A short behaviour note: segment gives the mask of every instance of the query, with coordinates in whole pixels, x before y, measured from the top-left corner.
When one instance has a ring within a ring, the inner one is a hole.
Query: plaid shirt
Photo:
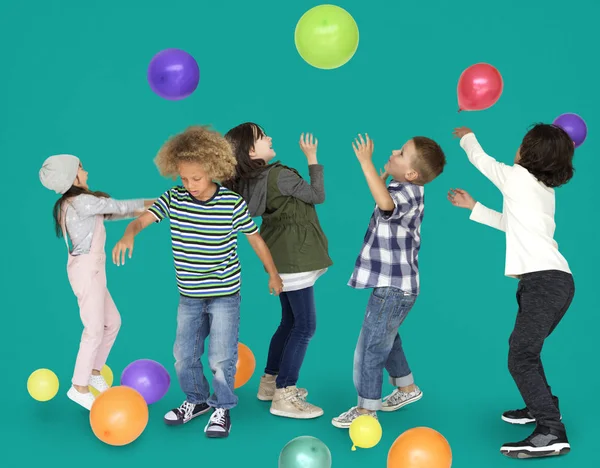
[[[423,217],[424,207],[424,188],[410,183],[401,183],[393,180],[387,188],[395,204],[394,211],[384,212],[375,207],[367,232],[364,238],[362,249],[356,261],[353,273],[348,283],[351,287],[358,289],[382,287],[394,287],[415,295],[419,293],[418,255],[420,246],[420,229]]]

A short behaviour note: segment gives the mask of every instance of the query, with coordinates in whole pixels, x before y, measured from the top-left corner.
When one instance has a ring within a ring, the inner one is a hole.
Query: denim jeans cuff
[[[414,378],[412,373],[411,373],[406,376],[402,377],[391,377],[390,375],[390,383],[396,387],[406,387],[411,385],[414,384]]]
[[[382,406],[382,402],[381,399],[376,399],[378,400],[363,398],[359,396],[358,401],[358,407],[366,410],[373,411],[377,411],[381,410]]]

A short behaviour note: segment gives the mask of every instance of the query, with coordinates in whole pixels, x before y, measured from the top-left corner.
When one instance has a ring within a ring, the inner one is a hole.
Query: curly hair
[[[170,138],[160,149],[154,161],[161,175],[175,179],[179,176],[178,165],[182,162],[194,162],[200,164],[213,180],[220,181],[230,179],[235,174],[236,160],[231,146],[225,138],[218,132],[210,129],[209,126],[190,126],[185,131]]]
[[[565,184],[574,176],[574,168],[572,162],[574,154],[574,143],[567,133],[561,128],[552,124],[545,124],[539,123],[532,126],[523,139],[520,148],[520,158],[517,163],[526,169],[537,179],[548,187],[554,188]]]
[[[420,185],[424,185],[432,181],[442,173],[446,162],[445,155],[439,144],[429,138],[421,136],[412,137],[414,143],[417,155],[415,162],[415,168],[420,176],[414,183]]]

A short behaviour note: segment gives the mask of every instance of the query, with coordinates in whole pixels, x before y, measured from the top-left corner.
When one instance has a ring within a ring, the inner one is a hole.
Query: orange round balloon
[[[387,468],[450,468],[452,464],[452,454],[450,446],[447,440],[438,432],[432,429],[425,427],[418,427],[406,431],[397,438],[390,449],[388,455],[387,464]]]
[[[92,430],[96,437],[107,444],[115,446],[121,446],[131,443],[141,435],[147,425],[149,416],[148,407],[142,395],[132,388],[125,386],[114,386],[100,394],[93,403],[90,413],[90,422]]]
[[[256,367],[256,360],[251,350],[247,346],[242,343],[238,343],[238,360],[236,366],[236,371],[234,387],[236,389],[246,384],[252,376]]]

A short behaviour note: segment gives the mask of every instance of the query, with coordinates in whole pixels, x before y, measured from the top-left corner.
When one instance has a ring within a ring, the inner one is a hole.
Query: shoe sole
[[[349,429],[351,423],[343,423],[333,420],[331,422],[334,427],[342,429]]]
[[[504,421],[510,424],[517,425],[522,425],[531,424],[536,422],[536,420],[531,418],[527,418],[515,419],[507,417],[503,415],[501,418]],[[560,418],[562,422],[562,415]]]
[[[83,408],[89,411],[91,411],[91,406],[89,409],[88,407],[83,405],[82,403],[78,401],[74,398],[68,393],[67,394],[67,395],[69,399]]]
[[[510,458],[519,459],[536,458],[565,455],[570,452],[570,444],[566,443],[562,443],[542,448],[530,447],[517,448],[503,447],[500,450],[502,454]]]
[[[221,431],[217,431],[211,432],[206,430],[208,428],[205,428],[205,433],[206,437],[209,438],[227,438],[229,435],[232,426],[230,424],[229,431],[225,432]]]
[[[386,412],[391,412],[396,411],[402,408],[403,407],[415,402],[421,399],[423,395],[422,391],[419,395],[409,400],[404,401],[397,405],[393,406],[387,406],[387,408],[384,404],[381,409],[381,411]]]
[[[178,419],[174,420],[169,420],[165,418],[163,418],[164,421],[166,425],[171,426],[177,426],[182,425],[188,423],[197,417],[207,413],[211,408],[209,406],[208,408],[194,415],[189,419],[186,421]]]
[[[287,412],[274,409],[270,408],[270,413],[276,416],[289,418],[294,419],[314,419],[320,417],[325,413],[322,411],[317,414],[314,413],[307,415],[300,413],[301,414]]]

